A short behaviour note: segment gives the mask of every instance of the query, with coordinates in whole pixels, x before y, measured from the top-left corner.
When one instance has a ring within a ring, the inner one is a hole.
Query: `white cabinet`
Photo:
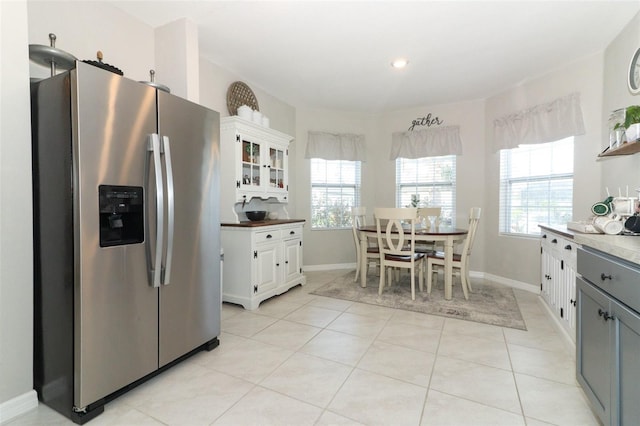
[[[580,246],[571,238],[543,227],[541,238],[541,294],[544,300],[550,308],[559,324],[565,329],[573,341],[575,341],[576,299],[576,260],[577,250]]]
[[[262,301],[285,292],[294,286],[306,284],[306,278],[302,272],[302,239],[303,221],[281,221],[285,223],[265,226],[229,225],[222,225],[222,244],[224,248],[225,258],[223,285],[223,301],[239,304],[250,310],[256,309]]]
[[[232,206],[238,202],[248,202],[255,196],[263,199],[274,198],[281,202],[288,202],[288,146],[293,138],[288,135],[241,118],[236,116],[221,118],[221,202],[223,206]],[[236,221],[235,217],[221,217],[222,222],[229,221]]]

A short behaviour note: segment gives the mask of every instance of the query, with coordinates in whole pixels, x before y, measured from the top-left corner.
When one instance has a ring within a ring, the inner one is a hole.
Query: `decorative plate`
[[[236,81],[229,86],[227,93],[227,105],[230,115],[237,115],[237,108],[243,105],[246,105],[250,107],[255,111],[259,111],[258,101],[250,88],[244,83],[240,81]]]

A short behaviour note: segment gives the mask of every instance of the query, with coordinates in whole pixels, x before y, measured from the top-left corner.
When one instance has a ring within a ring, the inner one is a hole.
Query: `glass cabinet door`
[[[241,140],[241,160],[242,168],[241,187],[248,190],[255,189],[257,190],[261,184],[261,177],[260,175],[261,171],[260,154],[261,148],[260,144],[243,138]]]
[[[271,189],[277,189],[286,190],[287,183],[285,179],[285,150],[277,147],[269,147],[269,185]]]

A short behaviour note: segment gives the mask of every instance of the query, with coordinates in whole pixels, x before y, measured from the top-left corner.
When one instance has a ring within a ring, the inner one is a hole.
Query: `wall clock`
[[[634,95],[640,93],[640,48],[638,48],[633,55],[629,66],[628,75],[628,86],[630,90]]]

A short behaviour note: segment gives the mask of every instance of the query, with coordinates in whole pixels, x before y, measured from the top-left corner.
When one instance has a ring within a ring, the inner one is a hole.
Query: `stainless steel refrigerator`
[[[32,84],[33,193],[34,201],[34,384],[40,400],[78,423],[84,423],[103,411],[106,402],[192,353],[217,347],[220,330],[221,283],[220,272],[219,175],[219,113],[181,98],[79,61],[75,69]]]

